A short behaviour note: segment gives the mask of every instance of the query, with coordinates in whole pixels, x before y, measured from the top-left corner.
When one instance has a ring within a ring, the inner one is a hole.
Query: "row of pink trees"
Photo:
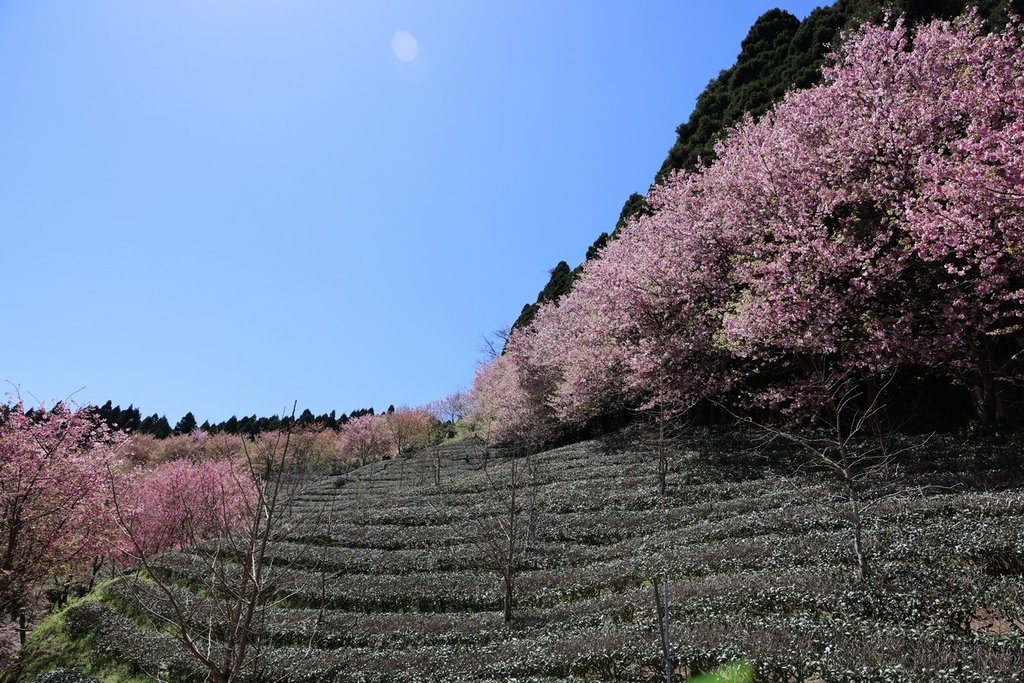
[[[127,565],[135,564],[142,556],[150,557],[163,552],[185,549],[201,541],[219,537],[240,527],[254,496],[253,482],[238,462],[177,460],[146,470],[137,470],[124,473],[115,482],[117,489],[116,508],[112,517],[122,534],[114,545],[118,561]]]
[[[179,460],[199,461],[238,461],[243,454],[242,442],[251,443],[258,452],[272,449],[273,443],[281,436],[282,431],[268,431],[253,436],[224,433],[210,434],[200,429],[196,429],[187,434],[180,434],[161,439],[145,434],[133,434],[131,447],[125,454],[132,464],[147,468]],[[319,465],[326,464],[341,457],[338,434],[335,430],[318,426],[292,427],[292,455]]]
[[[203,540],[234,532],[252,503],[254,483],[237,459],[212,461],[177,460],[142,469],[131,465],[132,439],[123,433],[110,430],[90,408],[72,409],[62,403],[48,410],[42,406],[28,413],[21,402],[3,408],[0,414],[0,610],[18,622],[22,643],[31,614],[45,589],[62,595],[74,581],[91,585],[103,564],[131,565],[142,555],[183,548]]]
[[[263,611],[279,586],[280,576],[262,560],[270,547],[281,537],[281,518],[292,499],[301,492],[306,474],[345,457],[363,462],[390,457],[439,439],[438,425],[460,419],[465,402],[455,394],[426,409],[403,408],[351,421],[340,435],[330,430],[291,430],[232,440],[233,446],[220,437],[193,433],[158,443],[108,428],[91,408],[72,409],[60,404],[49,410],[42,406],[27,413],[22,402],[0,408],[0,609],[17,621],[22,645],[43,593],[59,605],[75,583],[91,587],[101,568],[142,568],[149,580],[128,583],[152,618],[163,624],[216,680],[235,680],[242,670],[259,670],[265,636]],[[185,550],[207,541],[206,552],[194,556],[208,565],[201,599],[182,601],[156,559],[162,553]],[[196,618],[206,609],[215,613],[220,640],[214,645],[206,630],[195,631]]]
[[[590,263],[570,294],[541,308],[530,328],[512,334],[504,354],[480,369],[474,384],[474,415],[495,439],[546,438],[552,429],[576,426],[625,406],[680,411],[703,399],[739,399],[755,405],[793,410],[820,404],[829,377],[874,377],[909,366],[972,387],[979,417],[989,422],[999,416],[1001,387],[1020,380],[1024,291],[1024,54],[1018,23],[988,35],[973,15],[951,23],[938,21],[910,33],[900,20],[888,26],[866,26],[847,39],[819,87],[792,93],[759,121],[744,120],[717,146],[717,161],[695,172],[681,172],[649,192],[650,215],[637,218]]]
[[[23,624],[44,590],[65,592],[74,581],[91,584],[103,564],[133,565],[140,557],[185,548],[239,529],[255,499],[260,480],[273,474],[273,467],[316,467],[347,457],[363,463],[392,456],[412,447],[427,445],[439,420],[426,409],[401,409],[381,415],[352,420],[341,434],[320,430],[262,434],[253,439],[192,434],[155,444],[152,439],[109,429],[90,408],[74,409],[59,403],[49,410],[42,406],[28,412],[21,401],[0,408],[0,610]],[[438,414],[460,415],[460,400],[438,403]],[[285,452],[280,443],[286,436],[290,447]]]

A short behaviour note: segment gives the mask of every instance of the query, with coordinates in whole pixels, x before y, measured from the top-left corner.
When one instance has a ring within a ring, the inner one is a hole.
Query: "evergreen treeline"
[[[756,118],[763,114],[788,91],[810,87],[820,82],[822,66],[841,33],[855,28],[866,21],[882,22],[886,14],[904,16],[908,25],[916,25],[938,18],[953,18],[976,6],[979,16],[991,27],[1002,27],[1012,15],[1024,16],[1024,0],[839,0],[832,5],[815,9],[802,21],[784,10],[772,9],[757,19],[743,41],[735,64],[719,73],[698,97],[693,111],[686,122],[677,127],[677,138],[652,183],[659,184],[677,170],[691,170],[714,159],[714,147],[728,128],[738,123],[747,112]],[[571,270],[564,260],[549,271],[551,277],[534,302],[524,306],[512,329],[523,328],[531,322],[541,304],[556,300],[571,290],[583,264]],[[644,196],[634,193],[626,201],[613,231],[613,237],[630,218],[649,212]],[[611,236],[603,232],[587,251],[584,263],[596,257]]]
[[[166,416],[155,413],[147,417],[142,417],[141,411],[132,404],[123,409],[109,400],[97,409],[99,417],[115,428],[124,429],[134,433],[145,434],[161,439],[180,434],[188,434],[198,429],[210,434],[221,433],[251,435],[274,431],[292,426],[303,428],[317,427],[336,430],[353,418],[374,414],[373,407],[354,410],[348,414],[337,415],[335,410],[318,416],[307,408],[297,418],[276,416],[264,417],[253,416],[233,417],[217,423],[206,421],[199,425],[193,413],[188,411],[172,428]]]

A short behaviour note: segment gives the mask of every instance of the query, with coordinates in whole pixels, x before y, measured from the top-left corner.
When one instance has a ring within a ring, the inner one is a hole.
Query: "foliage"
[[[195,417],[192,412],[187,412],[175,426],[174,431],[175,434],[190,434],[198,428],[198,424]]]
[[[728,665],[716,671],[690,679],[692,683],[750,683],[754,680],[753,675],[753,669],[748,663],[740,663],[738,664]]]
[[[693,171],[713,163],[718,153],[716,145],[728,136],[728,131],[747,117],[758,118],[770,110],[788,92],[812,87],[821,81],[823,67],[845,31],[853,30],[865,21],[881,22],[885,17],[902,15],[909,26],[926,23],[936,18],[951,19],[974,7],[989,29],[1000,29],[1013,15],[1024,16],[1024,0],[943,0],[939,2],[911,0],[838,0],[830,6],[815,8],[802,22],[783,10],[773,9],[758,18],[743,41],[735,63],[713,79],[699,96],[690,117],[676,128],[677,138],[652,183],[651,189],[668,181],[677,171]],[[606,236],[602,234],[587,252],[585,262],[571,272],[571,277],[555,276],[555,271],[536,302],[525,306],[512,329],[523,329],[531,322],[544,302],[552,302],[569,293],[576,284],[584,264],[597,257],[604,245]],[[642,195],[633,193],[626,202],[612,235],[616,237],[626,224],[646,214],[649,210]],[[558,296],[543,296],[553,288]]]
[[[820,377],[842,374],[868,380],[904,367],[972,390],[978,417],[989,424],[1005,415],[1004,392],[1020,380],[1024,291],[1024,168],[1016,151],[1024,145],[1024,51],[1018,24],[987,34],[975,15],[950,22],[936,21],[912,32],[902,20],[864,27],[846,41],[817,87],[792,93],[757,121],[748,117],[717,145],[716,160],[702,170],[674,174],[648,194],[649,213],[634,220],[588,264],[571,292],[542,306],[529,326],[512,333],[504,355],[479,372],[473,391],[504,439],[549,438],[623,406],[681,411],[708,399],[798,415],[819,409],[824,399]]]
[[[205,540],[232,533],[241,527],[256,495],[253,483],[237,464],[227,461],[199,461],[176,460],[150,469],[135,472],[121,483],[119,522],[125,533],[119,551],[123,564],[133,564],[143,557],[173,550],[183,550]]]
[[[48,410],[41,407],[27,414],[22,403],[17,403],[8,412],[0,427],[0,609],[21,621],[23,640],[26,614],[46,579],[71,577],[84,571],[82,566],[91,566],[94,556],[104,556],[112,535],[104,492],[108,469],[117,466],[117,451],[124,437],[112,432],[87,409],[73,409],[60,403]]]
[[[92,681],[127,683],[143,683],[154,678],[133,675],[124,664],[103,656],[93,650],[94,638],[92,632],[69,628],[69,620],[73,624],[78,620],[77,615],[97,607],[107,599],[107,590],[117,582],[109,581],[99,585],[90,595],[72,601],[62,609],[46,617],[30,634],[22,655],[23,665],[18,673],[18,680],[47,681],[51,683],[86,683]]]
[[[546,303],[556,301],[571,290],[577,273],[571,270],[566,261],[560,261],[549,273],[549,281],[539,294],[535,303],[524,306],[519,316],[513,324],[512,329],[520,329],[529,325],[542,305]]]
[[[227,434],[232,436],[243,435],[254,437],[263,433],[278,431],[292,426],[302,429],[325,429],[336,430],[351,418],[374,413],[372,408],[357,409],[347,415],[342,413],[339,417],[334,410],[317,416],[307,407],[296,420],[287,416],[234,416],[221,422],[212,424],[207,420],[198,426],[192,412],[186,413],[172,429],[166,417],[155,413],[143,419],[140,410],[132,405],[124,409],[108,401],[95,409],[99,417],[113,429],[124,430],[138,436],[148,436],[161,440],[176,436],[193,434],[199,429],[207,435]]]

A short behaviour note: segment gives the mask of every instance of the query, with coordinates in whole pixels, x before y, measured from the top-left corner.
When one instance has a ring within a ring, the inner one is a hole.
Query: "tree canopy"
[[[1024,16],[1024,0],[839,0],[832,5],[815,9],[803,21],[780,9],[770,10],[757,19],[742,42],[736,62],[713,78],[698,97],[692,113],[676,130],[677,137],[652,182],[652,188],[666,181],[674,172],[695,170],[701,164],[710,164],[716,157],[716,144],[747,115],[757,118],[765,113],[789,91],[808,88],[820,82],[823,65],[845,32],[852,31],[866,21],[881,22],[887,15],[903,17],[908,26],[915,26],[937,18],[948,19],[961,15],[970,8],[975,8],[984,26],[991,29],[1003,27],[1012,15]],[[583,264],[565,274],[569,268],[563,260],[551,271],[549,280],[534,303],[525,305],[511,329],[522,329],[530,323],[543,303],[556,300],[571,291],[581,272]],[[627,200],[612,233],[616,235],[629,220],[650,212],[644,195],[634,193]],[[598,255],[606,240],[603,233],[586,252],[585,263]]]

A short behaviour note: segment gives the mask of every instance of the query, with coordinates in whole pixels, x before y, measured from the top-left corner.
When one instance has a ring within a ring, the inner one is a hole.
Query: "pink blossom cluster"
[[[201,461],[177,460],[133,472],[120,478],[116,485],[120,490],[115,518],[123,533],[114,551],[122,563],[131,564],[141,557],[149,557],[162,552],[185,549],[202,541],[229,535],[241,527],[254,508],[256,491],[249,469],[229,461]]]
[[[364,415],[351,419],[341,427],[339,449],[343,456],[356,460],[361,465],[380,460],[390,459],[410,448],[423,447],[429,442],[432,430],[439,420],[428,408],[417,408],[401,407],[393,411],[377,415]]]
[[[1024,291],[1024,52],[1020,25],[1015,20],[1000,32],[985,33],[973,13],[952,22],[936,21],[911,32],[901,20],[864,27],[846,39],[818,87],[790,93],[763,118],[743,120],[718,144],[715,161],[693,172],[680,172],[648,193],[652,214],[635,219],[584,270],[571,293],[542,307],[530,327],[512,334],[504,354],[479,370],[473,390],[474,415],[487,419],[491,434],[500,440],[574,426],[621,406],[682,410],[701,399],[746,396],[763,405],[813,403],[813,378],[826,371],[870,376],[907,365],[990,392],[997,383],[1020,380]]]
[[[234,533],[253,512],[255,484],[249,464],[241,462],[237,437],[234,458],[193,459],[207,439],[189,437],[188,457],[139,466],[131,464],[137,451],[130,435],[110,429],[91,408],[70,408],[63,404],[26,411],[23,402],[0,406],[0,610],[16,616],[30,609],[44,586],[69,586],[73,580],[91,584],[98,570],[111,561],[130,565],[143,554],[183,549],[201,541]]]
[[[14,614],[26,606],[41,582],[52,579],[64,580],[83,564],[88,565],[95,555],[102,555],[115,537],[109,514],[109,472],[119,466],[118,450],[123,444],[124,436],[111,431],[87,409],[71,409],[61,403],[48,410],[42,405],[27,414],[23,403],[5,406],[0,418],[0,609]]]

